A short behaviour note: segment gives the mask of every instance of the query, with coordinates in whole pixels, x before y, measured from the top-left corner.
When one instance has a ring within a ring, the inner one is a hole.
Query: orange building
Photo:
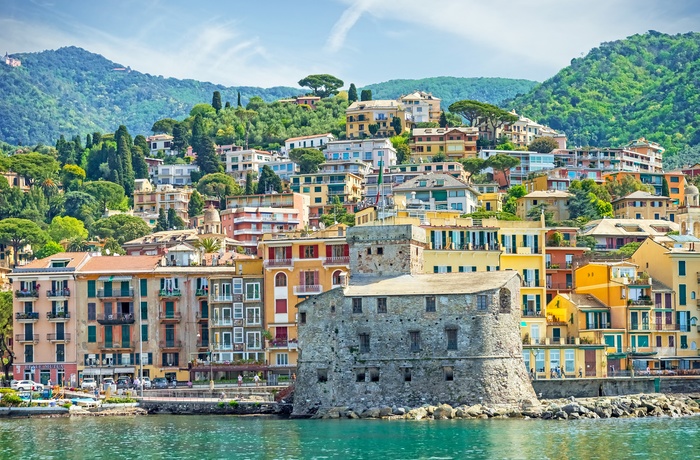
[[[585,247],[576,247],[576,242],[577,228],[573,227],[556,227],[548,230],[546,236],[546,287],[547,305],[558,293],[565,292],[572,292],[574,285],[574,276],[573,261],[589,249]]]

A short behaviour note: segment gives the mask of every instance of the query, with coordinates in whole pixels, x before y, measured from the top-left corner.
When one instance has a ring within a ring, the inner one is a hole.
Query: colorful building
[[[424,210],[453,210],[468,213],[475,212],[478,207],[478,192],[470,185],[455,178],[448,174],[440,173],[428,173],[411,179],[399,185],[394,186],[392,193],[406,201],[407,205]]]
[[[371,164],[373,168],[379,168],[380,164],[386,167],[392,166],[397,164],[397,153],[390,140],[386,138],[378,139],[374,139],[351,140],[352,139],[328,142],[324,154],[329,163],[340,161],[351,161],[349,160],[362,161]]]
[[[574,259],[580,259],[583,254],[590,250],[586,247],[577,247],[577,234],[578,228],[574,227],[557,227],[548,229],[546,235],[546,273],[547,305],[559,293],[563,293],[571,292],[574,288],[575,278],[574,280]]]
[[[548,190],[546,191],[539,191],[531,192],[524,196],[517,199],[516,215],[523,220],[527,219],[530,212],[533,208],[544,206],[544,212],[552,212],[552,220],[556,222],[564,221],[569,219],[569,211],[568,207],[570,198],[574,195],[567,192],[554,190]]]
[[[353,139],[371,136],[369,125],[378,125],[378,130],[376,135],[380,137],[389,137],[395,134],[392,124],[394,118],[399,118],[401,121],[402,131],[410,129],[411,120],[411,112],[405,108],[403,104],[394,100],[374,100],[370,101],[357,101],[352,103],[346,110],[346,135],[348,139]]]
[[[414,123],[427,123],[429,122],[438,123],[440,119],[441,109],[440,107],[441,99],[434,96],[432,94],[421,91],[417,91],[400,97],[399,100],[411,113],[411,121]]]
[[[670,199],[670,205],[679,205],[683,202],[685,193],[685,178],[683,173],[679,171],[669,172],[655,171],[651,172],[643,171],[621,171],[607,173],[603,175],[604,180],[615,180],[620,181],[627,176],[631,177],[645,184],[650,185],[654,188],[654,195],[659,196],[668,196]],[[668,195],[664,195],[664,182],[666,182],[666,186],[668,190]]]
[[[410,161],[416,163],[427,162],[431,161],[432,157],[439,154],[444,155],[450,161],[456,161],[472,157],[476,157],[477,153],[478,127],[449,127],[447,128],[413,128],[410,142],[411,154]]]
[[[650,237],[663,236],[670,232],[679,230],[680,226],[678,223],[662,220],[626,219],[615,219],[605,218],[588,222],[580,231],[580,236],[589,236],[595,238],[596,242],[595,250],[616,250],[629,243],[639,243],[643,242],[645,238]]]
[[[611,202],[614,212],[615,218],[657,220],[666,219],[668,215],[670,200],[668,197],[655,195],[645,191],[636,191],[624,197],[615,199]]]

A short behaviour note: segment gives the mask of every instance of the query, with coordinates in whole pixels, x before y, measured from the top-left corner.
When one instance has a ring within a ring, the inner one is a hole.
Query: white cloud
[[[349,32],[354,26],[360,18],[364,12],[371,8],[375,0],[356,0],[345,10],[333,26],[332,30],[326,42],[326,50],[333,52],[337,52],[342,48]]]

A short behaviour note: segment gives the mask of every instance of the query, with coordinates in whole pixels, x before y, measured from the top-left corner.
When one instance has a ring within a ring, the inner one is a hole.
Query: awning
[[[579,310],[583,312],[610,312],[610,309],[605,307],[592,307],[588,308],[584,307],[579,307]]]
[[[82,371],[83,375],[113,375],[114,371],[112,368],[87,368]]]
[[[132,280],[133,276],[100,276],[97,281],[111,281],[113,282],[128,281]]]
[[[135,368],[133,367],[124,367],[122,368],[115,368],[114,371],[115,374],[126,373],[133,373],[135,372]]]
[[[613,359],[623,359],[627,357],[627,353],[610,353],[612,354],[608,354],[607,357],[608,360]]]

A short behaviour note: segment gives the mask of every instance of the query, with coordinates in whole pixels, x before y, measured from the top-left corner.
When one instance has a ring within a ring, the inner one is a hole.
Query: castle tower
[[[427,246],[427,239],[425,230],[419,227],[408,225],[388,225],[386,226],[359,226],[348,228],[347,235],[350,257],[350,270],[351,276],[358,276],[368,275],[384,277],[388,276],[413,275],[423,273],[423,251]]]

